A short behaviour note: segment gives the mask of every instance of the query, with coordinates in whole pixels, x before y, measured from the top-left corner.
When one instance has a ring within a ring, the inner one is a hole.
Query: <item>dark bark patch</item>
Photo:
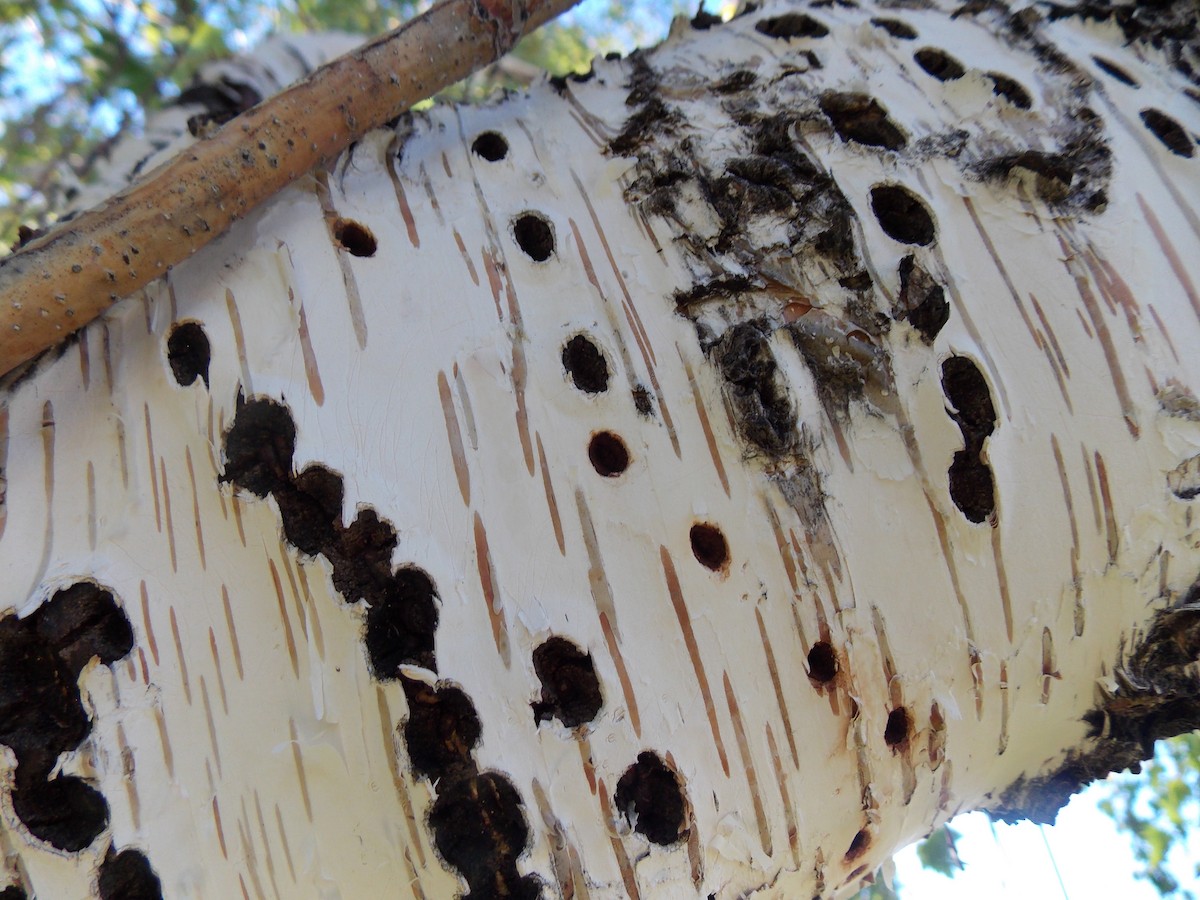
[[[915,257],[910,254],[903,258],[899,266],[900,286],[895,313],[907,321],[919,333],[926,344],[931,344],[949,319],[950,308],[943,287],[935,282],[930,274],[916,263]]]
[[[341,522],[344,490],[342,476],[320,465],[309,465],[293,479],[291,490],[278,490],[275,495],[280,511],[284,535],[289,542],[303,553],[314,557],[333,546],[342,527]]]
[[[289,483],[296,438],[295,425],[287,409],[273,400],[266,398],[254,398],[247,402],[239,397],[235,418],[225,436],[225,450],[226,466],[220,480],[248,491],[261,498]]]
[[[834,679],[838,675],[839,667],[836,652],[828,641],[818,641],[811,647],[807,657],[808,669],[808,677],[814,682],[820,684],[826,684]]]
[[[185,322],[174,325],[167,338],[167,358],[175,381],[181,386],[188,386],[194,383],[197,378],[201,378],[207,388],[209,384],[209,374],[211,351],[210,343],[202,326],[196,322]]]
[[[526,255],[536,262],[545,262],[555,251],[555,241],[552,227],[545,217],[535,212],[525,212],[513,219],[512,228],[514,240]]]
[[[24,888],[19,885],[12,884],[7,886],[0,891],[0,900],[28,900],[28,895]]]
[[[765,322],[751,321],[731,326],[709,350],[710,357],[715,361],[726,383],[726,396],[733,410],[735,422],[744,439],[759,451],[769,456],[779,456],[794,448],[796,441],[796,414],[768,341],[769,326]]]
[[[937,48],[925,47],[915,52],[913,58],[922,69],[936,79],[943,82],[962,78],[965,74],[966,70],[962,63],[946,52]]]
[[[697,30],[707,30],[715,26],[721,25],[725,21],[718,15],[707,12],[701,5],[694,17],[690,21],[691,27]]]
[[[993,94],[1003,98],[1016,107],[1025,110],[1032,109],[1032,98],[1027,89],[1017,81],[1009,76],[996,72],[988,72],[984,75],[993,83]]]
[[[102,794],[78,777],[61,775],[51,779],[49,769],[32,769],[19,763],[11,796],[14,813],[33,836],[65,852],[76,853],[88,847],[107,826],[109,815],[108,805]]]
[[[363,224],[354,220],[339,217],[333,222],[332,231],[334,239],[340,247],[357,257],[373,257],[377,249],[377,240],[369,228]]]
[[[639,754],[636,762],[623,773],[617,784],[614,800],[616,807],[634,830],[653,843],[665,846],[676,843],[685,838],[689,830],[687,801],[680,777],[654,753],[647,751]]]
[[[1158,139],[1165,146],[1174,154],[1187,158],[1192,158],[1195,152],[1192,139],[1180,123],[1162,111],[1152,108],[1142,109],[1139,115],[1144,124]]]
[[[585,393],[594,394],[605,392],[608,388],[609,376],[609,369],[603,354],[593,341],[583,335],[576,335],[567,342],[562,352],[562,360],[564,368],[577,388]]]
[[[912,725],[911,717],[906,707],[900,706],[892,710],[889,714],[885,725],[884,738],[885,742],[889,747],[898,748],[906,742],[911,732]]]
[[[541,896],[541,885],[534,877],[520,875],[515,862],[528,841],[529,833],[517,792],[507,779],[496,773],[484,772],[441,783],[429,816],[435,847],[448,864],[457,869],[469,886],[464,899],[509,898],[513,900],[535,900]]]
[[[640,384],[633,389],[632,394],[636,411],[644,417],[652,416],[654,411],[652,398],[648,389]]]
[[[1048,203],[1055,204],[1065,202],[1070,195],[1077,175],[1078,163],[1068,154],[1029,150],[996,158],[983,166],[982,171],[985,177],[1005,178],[1023,169],[1035,176],[1034,189],[1038,197]]]
[[[39,638],[56,653],[76,679],[91,658],[96,656],[102,665],[109,665],[126,656],[133,648],[133,635],[130,623],[110,592],[90,582],[78,582],[55,593],[51,599],[27,618],[26,622],[33,625]]]
[[[936,231],[933,217],[925,203],[915,194],[903,186],[891,184],[873,186],[870,193],[870,203],[872,211],[885,234],[897,241],[908,244],[926,246],[934,242]]]
[[[1092,58],[1093,63],[1103,72],[1119,82],[1131,87],[1136,88],[1140,86],[1136,79],[1123,68],[1111,61],[1095,55]]]
[[[754,86],[759,78],[753,71],[746,69],[739,69],[714,84],[710,89],[713,93],[721,95],[744,92]]]
[[[537,724],[555,717],[567,728],[575,728],[594,721],[604,702],[591,656],[567,639],[557,636],[552,636],[535,648],[532,657],[535,672],[541,685],[541,697],[531,705]]]
[[[727,567],[730,557],[728,543],[721,529],[711,523],[699,522],[692,526],[689,533],[690,544],[695,558],[705,567],[714,571],[721,571]]]
[[[887,111],[873,98],[863,93],[843,93],[827,92],[820,97],[820,108],[830,121],[841,140],[893,150],[901,149],[907,144],[903,133],[888,116]]]
[[[115,854],[110,847],[99,868],[97,884],[100,900],[161,900],[162,894],[161,883],[145,855],[136,849],[127,848]]]
[[[472,151],[478,156],[487,161],[494,162],[502,160],[507,156],[509,149],[508,141],[500,134],[494,131],[487,131],[478,135],[472,143]]]
[[[896,19],[890,18],[873,18],[870,20],[872,25],[883,30],[893,37],[902,40],[915,40],[918,36],[918,32],[911,26],[906,23]]]
[[[627,469],[630,463],[630,454],[623,440],[615,432],[603,431],[593,435],[588,445],[588,456],[596,472],[604,477],[617,477]]]
[[[802,13],[788,13],[783,15],[761,19],[755,25],[755,30],[760,33],[769,37],[780,39],[803,38],[820,38],[829,35],[829,29],[822,23],[812,17]]]
[[[208,133],[209,129],[224,124],[262,101],[262,97],[252,86],[223,78],[217,82],[200,83],[184,89],[175,101],[176,106],[201,106],[204,110],[188,118],[187,125],[190,134],[195,138]]]
[[[418,681],[405,680],[404,687],[410,713],[403,727],[403,734],[412,770],[417,775],[434,780],[469,770],[473,767],[471,754],[481,738],[482,728],[478,715],[470,699],[460,688],[446,684],[434,688]]]
[[[410,567],[403,567],[396,570],[384,587],[365,596],[370,606],[367,614],[364,640],[373,672],[378,679],[385,680],[398,677],[400,666],[407,664],[435,670],[435,634],[439,619],[437,597],[433,583],[425,573]]]

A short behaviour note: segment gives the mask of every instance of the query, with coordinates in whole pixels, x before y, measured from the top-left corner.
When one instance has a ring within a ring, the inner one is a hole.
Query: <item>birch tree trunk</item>
[[[666,44],[482,108],[435,107],[376,133],[6,383],[0,417],[2,603],[0,677],[4,897],[826,897],[852,893],[892,852],[963,809],[1047,821],[1081,784],[1149,756],[1154,740],[1198,726],[1200,410],[1196,47],[1177,26],[1188,4],[1137,12],[900,4],[778,2],[719,21],[679,22]]]

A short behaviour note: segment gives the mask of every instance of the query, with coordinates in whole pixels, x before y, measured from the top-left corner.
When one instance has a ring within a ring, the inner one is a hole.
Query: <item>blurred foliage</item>
[[[1107,784],[1109,794],[1099,805],[1131,839],[1135,858],[1143,866],[1137,876],[1150,882],[1162,896],[1180,900],[1197,900],[1196,884],[1200,884],[1200,866],[1195,857],[1196,832],[1200,822],[1200,733],[1195,732],[1158,743],[1153,759],[1143,765],[1140,773],[1115,776]],[[1183,885],[1168,868],[1177,872],[1190,869],[1191,881]]]
[[[0,0],[0,247],[13,243],[19,225],[42,228],[53,216],[63,182],[73,177],[87,181],[115,135],[139,131],[148,112],[170,100],[191,82],[202,63],[245,50],[270,33],[338,30],[367,35],[381,34],[431,5],[432,0]],[[660,38],[672,14],[695,8],[696,0],[590,0],[588,12],[573,14],[525,39],[513,55],[555,73],[585,69],[594,55]],[[494,88],[520,86],[511,77],[496,75],[457,88],[447,95],[453,99],[476,99]]]

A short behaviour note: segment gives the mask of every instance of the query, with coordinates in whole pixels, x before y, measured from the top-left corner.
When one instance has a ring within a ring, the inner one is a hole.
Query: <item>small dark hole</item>
[[[932,215],[922,200],[908,189],[898,185],[880,185],[871,189],[870,200],[872,210],[884,232],[890,237],[902,243],[925,246],[933,242],[936,233]]]
[[[831,644],[825,641],[818,641],[811,648],[808,655],[808,672],[809,678],[818,683],[828,683],[836,677],[839,668],[836,654]]]
[[[653,412],[653,403],[648,389],[640,385],[634,388],[632,392],[635,408],[640,415],[649,417]]]
[[[855,836],[851,844],[844,857],[844,861],[848,863],[857,859],[865,853],[869,847],[871,842],[871,836],[868,830],[864,828],[859,831]]]
[[[543,217],[527,211],[514,219],[512,225],[514,238],[522,250],[532,259],[539,262],[545,261],[553,254],[555,247],[554,235],[550,225]]]
[[[890,36],[903,40],[912,40],[918,37],[917,31],[909,25],[899,20],[887,18],[871,18],[871,24],[886,31]]]
[[[950,55],[939,49],[927,47],[917,51],[914,55],[915,60],[927,73],[941,81],[956,80],[964,76],[966,70],[962,63]]]
[[[783,39],[790,38],[820,38],[828,35],[829,31],[827,27],[815,19],[802,13],[790,13],[779,16],[763,19],[757,22],[755,26],[756,31],[770,37]]]
[[[161,883],[144,854],[135,849],[127,848],[114,855],[111,846],[99,868],[97,885],[99,900],[159,900],[162,896]]]
[[[507,156],[509,145],[505,138],[497,132],[489,131],[478,135],[472,145],[473,152],[484,159],[493,162],[502,160]]]
[[[199,376],[208,388],[211,349],[209,341],[201,325],[194,322],[185,322],[174,325],[167,339],[167,356],[175,381],[182,386],[190,386]]]
[[[891,747],[895,747],[906,741],[909,735],[911,724],[910,716],[906,708],[902,706],[892,710],[889,714],[885,728],[884,737],[886,744]]]
[[[333,235],[338,244],[356,257],[372,257],[377,249],[377,242],[372,232],[365,226],[358,222],[338,217],[333,226]]]
[[[1004,74],[995,72],[988,72],[984,75],[993,82],[993,94],[1004,98],[1013,105],[1021,109],[1028,110],[1032,105],[1032,98],[1028,91],[1016,80]]]
[[[906,140],[902,132],[888,116],[887,111],[872,97],[859,93],[825,93],[820,99],[821,110],[828,117],[839,137],[843,140],[898,151],[905,146]]]
[[[541,684],[541,697],[531,705],[537,723],[556,717],[566,728],[575,728],[594,720],[602,707],[603,699],[591,656],[567,639],[554,635],[534,649],[532,657],[535,672]]]
[[[629,452],[620,437],[613,433],[605,431],[595,434],[589,443],[588,454],[594,468],[601,475],[607,477],[614,477],[620,475],[628,468],[630,461]]]
[[[1091,58],[1099,69],[1118,81],[1132,87],[1139,87],[1138,81],[1124,69],[1113,62],[1097,56]]]
[[[639,754],[637,762],[623,773],[617,784],[614,800],[616,807],[637,832],[655,844],[668,845],[678,842],[688,834],[687,803],[681,779],[656,754],[647,751]]]
[[[1182,157],[1191,158],[1194,154],[1193,142],[1186,131],[1176,120],[1159,110],[1151,108],[1141,110],[1140,117],[1147,128],[1172,152]]]
[[[910,254],[902,259],[899,267],[900,285],[898,313],[916,329],[926,343],[931,343],[948,320],[950,311],[943,287],[935,282],[930,274],[917,264],[914,256]]]
[[[711,524],[705,523],[696,523],[690,530],[690,541],[693,552],[697,560],[703,565],[711,570],[718,571],[724,568],[729,560],[729,550],[725,536],[719,528]]]
[[[607,391],[609,376],[608,366],[602,353],[592,341],[583,335],[576,335],[567,342],[562,353],[563,366],[570,375],[577,388],[587,393],[595,394]]]

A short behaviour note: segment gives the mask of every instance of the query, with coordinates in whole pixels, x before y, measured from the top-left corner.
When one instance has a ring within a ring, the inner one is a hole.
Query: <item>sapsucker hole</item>
[[[472,151],[480,157],[488,161],[494,162],[502,160],[507,156],[509,149],[508,141],[500,134],[493,131],[486,131],[477,136],[472,144]]]
[[[268,398],[255,398],[243,402],[240,397],[234,419],[224,437],[226,464],[221,480],[248,491],[261,498],[289,483],[296,438],[295,425],[288,408]]]
[[[172,327],[167,339],[167,358],[175,380],[181,386],[190,386],[199,376],[208,388],[211,351],[210,343],[202,326],[196,322],[181,322]]]
[[[16,782],[11,795],[14,812],[33,836],[65,852],[76,853],[88,847],[102,832],[108,824],[109,808],[103,796],[80,778],[62,775],[48,780],[49,772],[34,772],[27,778],[22,777],[21,766],[18,766]]]
[[[623,773],[617,784],[614,801],[618,810],[637,832],[653,843],[665,846],[678,842],[688,834],[688,805],[680,777],[654,753],[646,751],[639,754],[637,761]]]
[[[612,432],[604,431],[595,434],[591,439],[588,449],[589,458],[596,472],[605,477],[616,477],[625,471],[630,463],[630,455],[624,443],[619,436]]]
[[[857,832],[848,849],[844,857],[844,861],[848,863],[857,859],[863,855],[869,848],[871,841],[871,836],[868,830],[865,828]]]
[[[800,13],[790,13],[782,15],[763,19],[756,23],[755,30],[764,35],[775,38],[820,38],[829,34],[828,28],[823,24],[810,16]]]
[[[839,666],[836,653],[830,643],[823,641],[818,641],[811,647],[807,658],[809,678],[817,683],[825,684],[833,680],[838,674]]]
[[[583,335],[576,335],[569,340],[564,347],[562,354],[563,365],[576,387],[586,393],[595,394],[607,391],[609,378],[608,366],[602,352],[590,339]]]
[[[547,261],[554,252],[555,248],[554,233],[548,221],[540,215],[532,212],[526,212],[516,217],[512,223],[513,236],[520,248],[533,260],[539,262]]]
[[[918,196],[903,186],[891,184],[873,186],[870,193],[871,208],[883,231],[890,237],[902,243],[925,246],[933,242],[936,235],[936,229],[931,212]]]
[[[942,50],[935,48],[928,47],[918,50],[914,55],[914,59],[923,70],[933,77],[941,81],[957,80],[965,74],[966,70],[962,63]]]
[[[890,35],[895,38],[903,40],[915,40],[918,36],[917,31],[908,24],[896,19],[888,18],[871,18],[871,24],[885,31]]]
[[[333,235],[338,244],[356,257],[371,257],[375,255],[377,248],[376,236],[364,225],[354,220],[339,218],[333,223]]]
[[[911,716],[905,707],[901,706],[894,709],[889,713],[886,724],[884,734],[885,743],[891,747],[896,747],[904,743],[908,738],[911,727]]]
[[[1192,139],[1182,125],[1173,118],[1157,109],[1147,108],[1140,111],[1140,118],[1148,129],[1174,154],[1187,158],[1192,158],[1195,152]]]
[[[114,855],[111,846],[99,868],[97,880],[97,887],[100,900],[159,900],[162,896],[161,883],[144,854],[135,849],[127,848]]]
[[[1131,75],[1123,68],[1111,61],[1098,56],[1092,56],[1092,60],[1099,69],[1119,82],[1132,87],[1136,88],[1140,86],[1135,78]]]
[[[409,708],[409,716],[402,727],[406,747],[413,773],[435,781],[469,769],[472,765],[471,755],[481,736],[481,723],[472,701],[459,687],[441,683],[435,688],[417,681],[405,681],[405,692]]]
[[[595,720],[602,706],[603,701],[599,680],[596,674],[591,656],[569,640],[553,635],[533,650],[532,659],[535,672],[541,684],[541,698],[531,704],[537,723],[556,717],[566,728],[574,728]]]
[[[1013,78],[998,72],[988,72],[984,75],[993,83],[993,94],[1004,98],[1013,105],[1024,110],[1032,108],[1032,98],[1027,89]]]
[[[943,391],[952,408],[950,414],[960,426],[966,442],[970,443],[990,435],[995,428],[997,417],[986,379],[974,361],[965,356],[950,356],[943,362],[941,380]]]
[[[704,566],[714,571],[719,571],[725,568],[729,561],[729,550],[727,541],[721,529],[709,523],[695,523],[690,530],[690,541],[693,552],[697,560]]]
[[[906,140],[903,133],[888,116],[886,110],[873,98],[865,94],[828,92],[820,97],[820,108],[830,121],[839,137],[843,140],[898,151],[905,146]]]
[[[398,678],[400,665],[412,665],[435,669],[434,645],[439,616],[434,585],[425,573],[413,567],[398,568],[381,586],[368,582],[362,590],[348,593],[335,581],[335,585],[348,601],[353,592],[365,597],[370,607],[366,619],[365,643],[373,673],[380,681]],[[351,554],[338,569],[348,568],[359,555]]]
[[[980,459],[976,451],[969,449],[955,452],[948,474],[950,496],[955,505],[970,522],[977,524],[985,522],[995,512],[995,490],[993,477],[989,466]]]

